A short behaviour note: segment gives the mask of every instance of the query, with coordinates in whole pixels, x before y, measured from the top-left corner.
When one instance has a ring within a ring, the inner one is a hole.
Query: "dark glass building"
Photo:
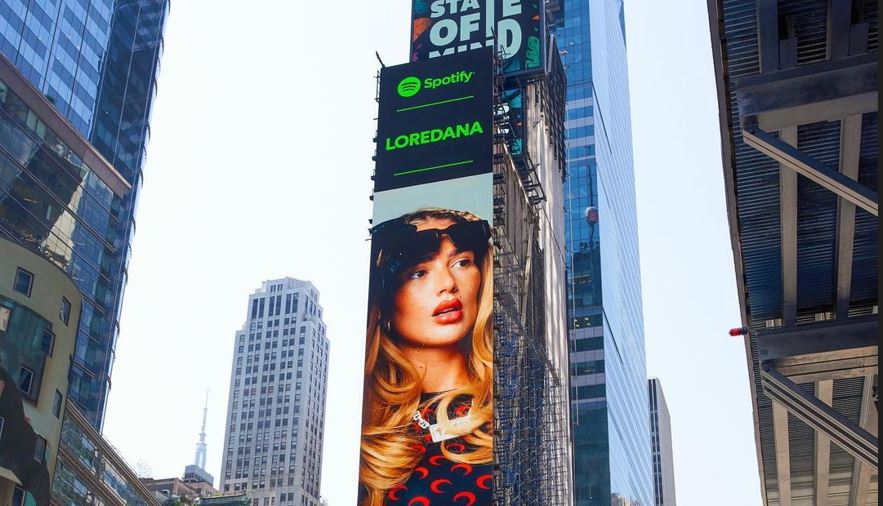
[[[565,182],[569,322],[575,506],[653,504],[653,493],[647,389],[638,242],[623,1],[616,1],[564,0],[562,25],[555,30],[567,74],[566,131],[567,178]]]
[[[101,429],[119,328],[119,316],[135,227],[134,216],[149,133],[149,122],[163,42],[163,29],[169,8],[169,0],[0,0],[0,52],[92,146],[87,151],[103,163],[87,163],[67,151],[56,149],[40,134],[46,130],[7,106],[0,119],[10,125],[6,131],[10,151],[3,151],[6,175],[15,175],[16,185],[0,185],[0,232],[43,252],[70,274],[83,294],[83,308],[71,370],[70,397],[94,427]],[[117,196],[80,165],[110,165],[130,188]],[[35,200],[27,196],[28,192],[41,197]],[[70,219],[58,219],[67,212]],[[17,148],[29,156],[19,156]]]

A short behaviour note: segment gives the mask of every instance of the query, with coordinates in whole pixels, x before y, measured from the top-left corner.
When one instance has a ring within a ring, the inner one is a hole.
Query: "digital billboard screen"
[[[543,3],[538,0],[412,0],[411,61],[419,61],[491,47],[501,54],[503,61],[501,73],[506,76],[514,76],[542,72],[544,68],[545,21]]]
[[[359,504],[363,506],[428,506],[436,504],[486,505],[493,503],[493,259],[492,224],[493,192],[492,147],[493,55],[490,49],[382,69],[381,76],[373,220],[369,281],[359,478]]]
[[[434,60],[387,67],[381,70],[380,82],[377,148],[375,175],[375,192],[487,172],[491,171],[493,126],[493,53],[487,49]]]

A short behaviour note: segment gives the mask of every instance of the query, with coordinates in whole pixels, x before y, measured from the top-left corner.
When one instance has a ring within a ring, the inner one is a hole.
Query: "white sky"
[[[410,6],[407,0],[324,2],[265,1],[244,3],[230,0],[183,0],[173,2],[168,23],[132,260],[104,434],[132,465],[149,468],[154,477],[180,476],[193,459],[205,391],[210,388],[207,469],[219,479],[234,333],[245,320],[247,297],[265,279],[287,276],[310,280],[320,289],[331,346],[322,492],[333,506],[355,505],[367,267],[367,234],[374,134],[376,49],[388,66],[407,60]],[[648,371],[662,380],[672,418],[678,504],[752,505],[761,502],[743,341],[728,337],[726,330],[740,324],[724,198],[714,82],[705,0],[626,0],[626,11]]]

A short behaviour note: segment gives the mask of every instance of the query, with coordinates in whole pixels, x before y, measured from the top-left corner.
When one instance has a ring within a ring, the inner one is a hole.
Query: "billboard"
[[[493,133],[493,56],[489,48],[482,51],[429,61],[382,68],[379,102],[377,149],[375,172],[375,192],[490,172],[492,163]]]
[[[539,0],[412,0],[411,61],[418,61],[476,50],[486,47],[494,47],[503,57],[501,73],[506,76],[514,76],[542,72],[544,68],[545,47],[544,12],[543,3]]]
[[[474,505],[492,504],[493,484],[493,246],[492,242],[493,52],[489,49],[385,68],[381,72],[373,221],[370,265],[359,479],[360,506],[453,504]]]

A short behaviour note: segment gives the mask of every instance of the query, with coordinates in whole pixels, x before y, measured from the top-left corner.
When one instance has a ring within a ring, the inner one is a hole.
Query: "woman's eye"
[[[456,260],[453,265],[456,267],[467,267],[471,265],[472,264],[472,260],[468,258],[463,258]]]
[[[417,270],[408,275],[408,279],[419,279],[425,276],[427,271],[423,270]]]

